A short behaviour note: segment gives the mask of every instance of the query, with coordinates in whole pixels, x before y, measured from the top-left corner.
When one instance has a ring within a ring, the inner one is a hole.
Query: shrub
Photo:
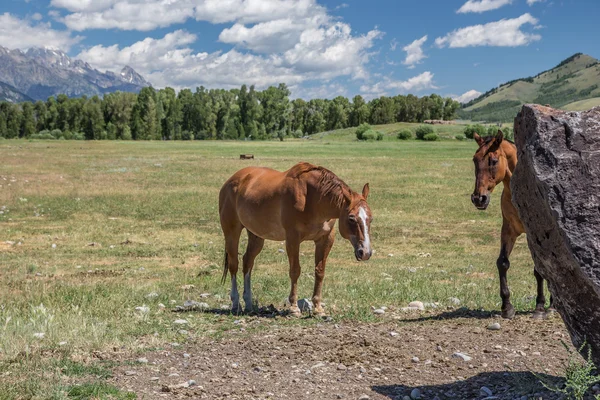
[[[372,140],[376,140],[377,138],[377,132],[373,130],[368,130],[362,134],[362,140],[368,140],[366,141]]]
[[[84,133],[80,132],[75,132],[74,134],[73,132],[72,139],[75,140],[85,140],[85,136]]]
[[[365,132],[371,130],[371,126],[367,123],[362,123],[356,130],[356,136],[358,140],[366,140],[363,136]]]
[[[127,125],[125,125],[121,134],[121,139],[124,140],[132,140],[132,136],[130,127]]]
[[[440,138],[439,137],[436,133],[432,132],[430,133],[429,133],[424,136],[423,136],[422,140],[427,141],[436,141]]]
[[[383,140],[384,135],[382,134],[384,133],[371,129],[362,134],[362,140],[371,141],[379,141]]]
[[[63,132],[61,137],[59,138],[64,138],[66,140],[72,140],[73,138],[73,133],[69,131],[64,131],[66,132]]]
[[[293,133],[293,137],[296,138],[302,138],[304,136],[304,132],[303,134],[302,130],[298,129],[294,132]]]
[[[57,138],[55,137],[47,131],[42,131],[42,132],[35,134],[30,135],[29,138],[32,139],[50,140],[54,140]]]
[[[485,136],[487,132],[487,128],[485,126],[478,124],[474,124],[476,125],[469,125],[465,128],[464,133],[465,137],[469,139],[473,139],[475,133],[479,134],[481,136]]]
[[[62,136],[62,131],[59,129],[55,129],[50,132],[50,134],[56,139],[57,139]]]
[[[408,140],[412,138],[413,136],[411,130],[407,129],[403,129],[397,133],[397,138],[400,140]]]
[[[424,140],[425,140],[424,137],[429,134],[435,134],[434,129],[431,127],[426,125],[422,125],[417,128],[415,132],[417,139]]]
[[[181,140],[194,140],[194,134],[190,131],[189,131],[186,130],[181,132]]]
[[[461,141],[466,140],[466,136],[463,134],[457,134],[455,137],[455,139]]]

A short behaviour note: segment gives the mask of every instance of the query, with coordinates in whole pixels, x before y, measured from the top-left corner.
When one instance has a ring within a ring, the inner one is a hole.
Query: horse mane
[[[322,197],[329,197],[334,205],[337,207],[342,207],[347,198],[346,194],[351,194],[352,190],[346,183],[329,170],[323,167],[314,165],[309,163],[302,162],[297,164],[290,169],[287,175],[292,178],[299,179],[304,174],[312,172],[316,172],[319,174],[317,182],[317,189]]]

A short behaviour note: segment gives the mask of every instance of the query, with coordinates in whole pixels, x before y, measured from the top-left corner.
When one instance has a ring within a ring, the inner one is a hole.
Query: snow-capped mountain
[[[138,92],[143,87],[151,85],[143,77],[130,67],[123,68],[120,74],[109,72],[100,72],[84,61],[71,58],[62,51],[58,49],[48,47],[42,48],[31,48],[24,52],[20,50],[11,50],[0,46],[0,81],[15,88],[20,92],[36,100],[45,100],[50,96],[61,94],[65,94],[71,97],[100,95],[116,91]]]

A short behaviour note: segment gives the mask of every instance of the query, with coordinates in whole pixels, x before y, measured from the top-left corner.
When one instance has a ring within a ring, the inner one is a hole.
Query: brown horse
[[[514,317],[515,311],[510,301],[510,293],[507,282],[507,272],[510,266],[509,257],[513,249],[516,240],[524,231],[524,227],[512,202],[511,197],[510,181],[517,162],[517,153],[515,144],[503,138],[503,132],[499,130],[496,136],[481,137],[475,132],[474,137],[479,147],[473,158],[475,166],[475,175],[476,179],[474,192],[471,197],[472,202],[479,210],[487,210],[494,187],[502,182],[504,187],[501,199],[501,206],[503,221],[501,231],[501,248],[497,263],[500,281],[500,293],[502,300],[502,317],[510,319]],[[542,276],[534,268],[534,273],[537,283],[537,290],[536,307],[533,318],[543,318],[545,314],[545,300]],[[552,298],[550,307],[552,307]]]
[[[240,305],[236,277],[238,269],[238,245],[242,229],[246,228],[248,236],[247,250],[243,258],[244,292],[245,312],[252,311],[251,275],[255,259],[262,249],[265,239],[286,242],[291,288],[289,298],[291,314],[301,314],[297,304],[297,283],[301,269],[299,258],[300,243],[309,239],[315,243],[315,282],[312,300],[316,314],[322,314],[321,293],[327,258],[335,239],[334,226],[337,218],[341,236],[352,243],[357,261],[367,260],[371,257],[370,227],[372,216],[367,200],[369,189],[368,183],[363,187],[362,195],[355,192],[332,172],[324,168],[307,163],[299,163],[283,173],[269,168],[250,167],[240,170],[227,180],[221,189],[219,197],[219,209],[221,225],[225,238],[225,258],[223,276],[224,283],[228,270],[231,276],[232,312],[240,312]]]

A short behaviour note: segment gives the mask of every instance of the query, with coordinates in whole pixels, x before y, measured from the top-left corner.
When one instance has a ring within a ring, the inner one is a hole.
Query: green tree
[[[21,125],[19,137],[24,137],[26,138],[35,133],[36,133],[36,122],[34,116],[34,108],[32,103],[28,102],[24,102],[22,105],[22,112]]]

